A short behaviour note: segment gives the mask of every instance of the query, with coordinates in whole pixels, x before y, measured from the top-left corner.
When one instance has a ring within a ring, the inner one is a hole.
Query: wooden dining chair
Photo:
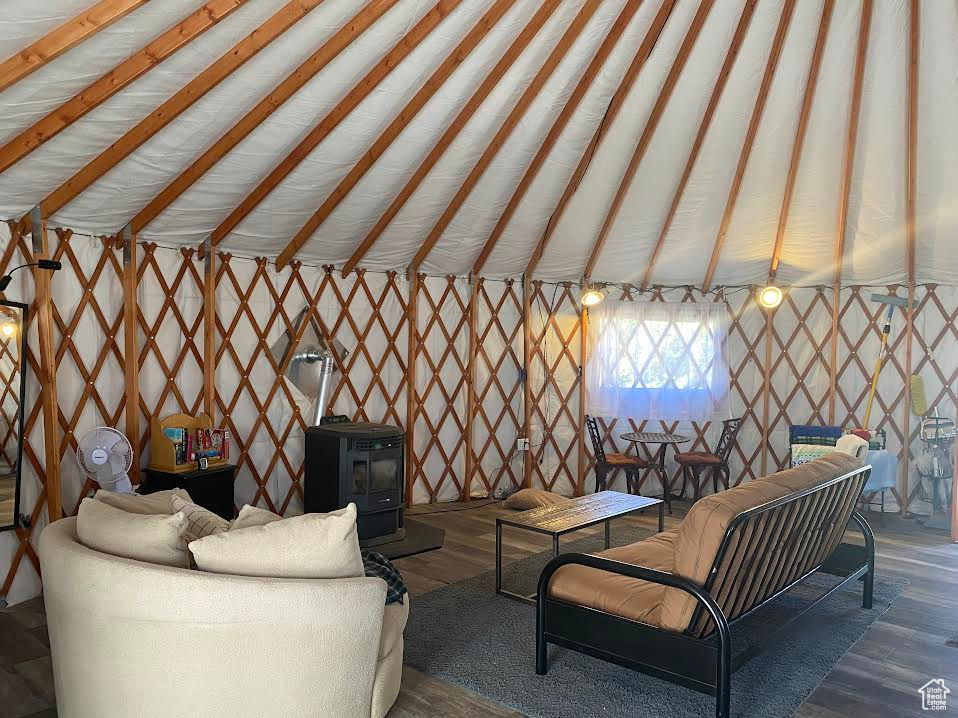
[[[685,494],[687,482],[692,481],[694,488],[694,501],[701,499],[701,477],[703,470],[710,469],[714,492],[718,492],[718,483],[720,478],[724,489],[728,490],[730,481],[729,457],[736,444],[737,437],[743,419],[737,418],[724,421],[722,433],[715,453],[703,452],[694,452],[675,453],[675,461],[682,467],[683,479],[682,494]]]
[[[639,471],[651,468],[651,464],[647,461],[638,457],[614,452],[608,453],[604,450],[596,419],[586,414],[585,420],[592,445],[595,462],[596,484],[596,492],[606,490],[608,474],[617,468],[625,471],[628,494],[638,494],[639,486]]]

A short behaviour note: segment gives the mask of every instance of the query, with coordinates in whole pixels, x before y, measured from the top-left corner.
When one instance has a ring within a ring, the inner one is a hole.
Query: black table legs
[[[653,458],[653,466],[660,479],[663,489],[663,500],[670,514],[672,513],[671,500],[672,496],[671,485],[666,472],[665,461],[668,444],[663,443]]]

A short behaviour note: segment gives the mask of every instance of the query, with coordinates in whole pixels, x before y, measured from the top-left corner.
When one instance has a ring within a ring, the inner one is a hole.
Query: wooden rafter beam
[[[131,224],[135,232],[142,231],[196,182],[297,92],[393,6],[399,0],[374,0],[366,5],[291,73],[272,91],[238,121],[198,158],[172,181],[134,217]]]
[[[138,52],[128,58],[62,105],[0,147],[0,172],[4,171],[94,109],[230,14],[247,0],[212,0],[205,5],[155,39]]]
[[[50,216],[74,199],[139,147],[180,115],[322,2],[324,0],[291,0],[255,30],[233,47],[160,106],[39,203],[44,216]]]
[[[688,30],[647,120],[645,126],[604,220],[603,224],[591,250],[583,275],[589,278],[605,244],[646,151],[649,146],[673,91],[710,11],[714,4],[714,0],[702,0],[691,22]]]
[[[803,96],[799,120],[793,145],[771,260],[769,274],[770,282],[776,275],[781,257],[788,217],[798,170],[801,160],[810,113],[814,100],[814,96],[834,6],[834,0],[825,0],[823,7],[815,45]]]
[[[149,0],[102,0],[93,6],[56,28],[6,60],[0,63],[0,93],[4,90],[66,52],[146,3]]]
[[[702,291],[706,292],[710,288],[725,241],[728,229],[757,132],[763,116],[773,78],[780,59],[786,35],[794,14],[796,0],[785,0],[757,96],[736,169],[729,192],[728,198],[703,282]]]
[[[439,0],[391,49],[346,95],[257,186],[212,233],[213,246],[217,245],[237,226],[303,161],[309,156],[330,133],[428,36],[436,26],[460,4],[461,0]]]
[[[545,0],[463,107],[417,168],[387,209],[344,265],[342,271],[345,276],[356,267],[432,168],[499,82],[528,44],[560,5],[560,0]]]
[[[829,422],[834,424],[836,417],[836,395],[838,372],[838,335],[840,311],[840,296],[849,201],[852,179],[859,124],[859,118],[873,7],[873,0],[863,0],[859,30],[846,140],[843,156],[834,261],[832,319],[831,334],[830,385],[829,402]]]
[[[509,114],[433,228],[427,236],[411,263],[412,270],[416,271],[440,238],[442,234],[496,155],[569,50],[601,3],[597,0],[587,0],[568,27]]]
[[[688,157],[682,176],[674,194],[668,213],[654,247],[641,283],[641,290],[645,291],[650,285],[653,271],[662,250],[664,243],[691,175],[720,100],[746,34],[751,23],[758,0],[746,0],[738,23],[734,33]]]
[[[608,58],[616,44],[637,11],[642,0],[629,0],[623,8],[553,124],[519,183],[492,232],[485,243],[473,266],[472,274],[478,276],[481,271],[518,206],[566,126]]]
[[[663,0],[658,12],[652,22],[629,67],[623,76],[602,119],[598,125],[577,166],[569,180],[550,218],[542,235],[529,260],[525,274],[531,277],[539,262],[569,202],[577,189],[589,166],[596,150],[607,134],[646,62],[675,6],[676,0]]]
[[[297,233],[280,254],[276,263],[278,270],[282,270],[362,178],[378,159],[391,145],[404,129],[480,42],[514,4],[516,0],[497,0],[438,67],[416,94],[393,119],[350,171]]]

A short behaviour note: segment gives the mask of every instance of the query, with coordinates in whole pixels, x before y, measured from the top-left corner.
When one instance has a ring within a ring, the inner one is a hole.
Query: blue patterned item
[[[403,596],[408,592],[399,571],[390,561],[380,554],[366,551],[362,555],[366,577],[374,577],[383,579],[387,584],[386,605],[393,603],[403,603]]]

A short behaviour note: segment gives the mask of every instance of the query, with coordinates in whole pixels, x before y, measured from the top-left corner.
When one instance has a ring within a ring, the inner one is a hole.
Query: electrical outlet
[[[529,443],[529,439],[524,437],[517,438],[517,450],[521,452],[528,451],[530,447]]]

